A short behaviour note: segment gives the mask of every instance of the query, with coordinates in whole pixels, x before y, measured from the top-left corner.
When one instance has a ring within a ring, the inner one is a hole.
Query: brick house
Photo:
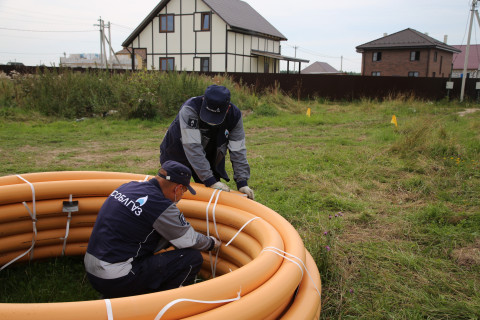
[[[290,62],[299,63],[299,71],[302,63],[308,63],[308,60],[285,56],[281,55],[281,42],[288,39],[247,3],[239,0],[161,0],[126,40],[121,45],[130,52],[142,51],[146,53],[146,68],[165,71],[173,70],[186,71],[224,72],[280,73],[280,60]]]
[[[423,77],[449,77],[452,69],[452,62],[453,54],[461,52],[457,48],[450,46],[414,29],[407,28],[407,29],[391,34],[356,47],[357,52],[362,53],[362,75],[373,76],[400,76]]]

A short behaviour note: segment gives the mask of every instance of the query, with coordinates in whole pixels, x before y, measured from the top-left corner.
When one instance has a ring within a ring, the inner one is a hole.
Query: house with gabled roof
[[[307,67],[302,70],[301,69],[301,74],[341,74],[342,72],[337,70],[329,64],[325,62],[316,61]]]
[[[362,75],[379,76],[399,76],[422,77],[449,77],[452,70],[452,62],[453,54],[461,51],[456,48],[448,45],[414,29],[407,28],[407,29],[391,34],[356,47],[357,52],[362,53]]]
[[[480,78],[480,45],[476,44],[469,46],[469,52],[466,73],[468,78]],[[465,65],[466,51],[466,45],[452,45],[461,51],[460,53],[455,53],[453,57],[453,69],[452,78],[459,78],[463,77],[464,69]]]
[[[281,41],[287,41],[286,37],[273,26],[247,3],[239,0],[162,0],[147,16],[126,40],[121,44],[125,48],[129,48],[130,52],[141,50],[146,53],[147,60],[146,64],[148,69],[163,70],[218,72],[279,73],[281,60],[299,62],[299,71],[302,62],[308,63],[308,60],[285,56],[281,54]]]

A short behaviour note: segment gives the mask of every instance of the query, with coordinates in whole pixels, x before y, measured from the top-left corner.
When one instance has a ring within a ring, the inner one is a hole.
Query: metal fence
[[[332,75],[310,74],[268,74],[246,73],[227,73],[233,80],[249,86],[258,92],[263,92],[267,90],[280,90],[284,93],[295,98],[304,99],[321,98],[319,99],[348,101],[362,99],[380,99],[403,97],[413,97],[419,99],[435,101],[447,98],[459,100],[460,96],[462,79],[458,78],[452,79],[454,89],[446,90],[447,78],[386,77],[361,76],[357,75]],[[0,71],[10,75],[13,71],[20,73],[35,73],[44,70],[59,69],[55,67],[37,67],[0,65]],[[476,90],[477,79],[466,79],[465,92],[465,100],[478,101],[480,90]],[[72,70],[82,72],[89,70],[83,68],[76,68]],[[219,73],[202,73],[213,77]],[[113,70],[110,72],[126,72],[126,70]]]
[[[454,99],[459,99],[461,90],[461,78],[451,79],[453,83],[453,89],[447,91],[446,86],[448,78],[425,78],[403,77],[382,77],[347,75],[293,74],[240,74],[234,73],[229,75],[236,81],[253,87],[260,91],[270,88],[278,88],[289,95],[301,99],[318,98],[347,101],[356,100],[365,98],[382,100],[386,98],[407,97],[413,97],[419,99],[436,101],[447,98]],[[465,99],[477,101],[479,90],[475,90],[477,79],[466,79],[465,92]]]

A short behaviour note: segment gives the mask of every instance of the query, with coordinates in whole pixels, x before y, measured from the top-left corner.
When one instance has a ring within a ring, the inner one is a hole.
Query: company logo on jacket
[[[132,200],[123,194],[116,190],[111,193],[110,197],[112,197],[118,201],[136,215],[140,216],[142,212],[142,208],[141,207],[147,203],[148,199],[148,195],[145,196],[137,199],[136,201]]]

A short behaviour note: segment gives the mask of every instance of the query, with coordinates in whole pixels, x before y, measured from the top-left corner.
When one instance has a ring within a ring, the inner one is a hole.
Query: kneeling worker
[[[208,237],[195,231],[179,210],[176,205],[186,191],[196,194],[195,190],[190,186],[191,169],[175,161],[166,161],[153,179],[143,182],[132,181],[121,186],[111,193],[99,211],[89,242],[84,262],[88,278],[93,287],[106,298],[111,298],[135,295],[171,289],[192,283],[200,269],[203,260],[200,251],[216,250],[220,245],[220,241],[213,237]],[[177,249],[154,255],[161,243],[172,245]]]

